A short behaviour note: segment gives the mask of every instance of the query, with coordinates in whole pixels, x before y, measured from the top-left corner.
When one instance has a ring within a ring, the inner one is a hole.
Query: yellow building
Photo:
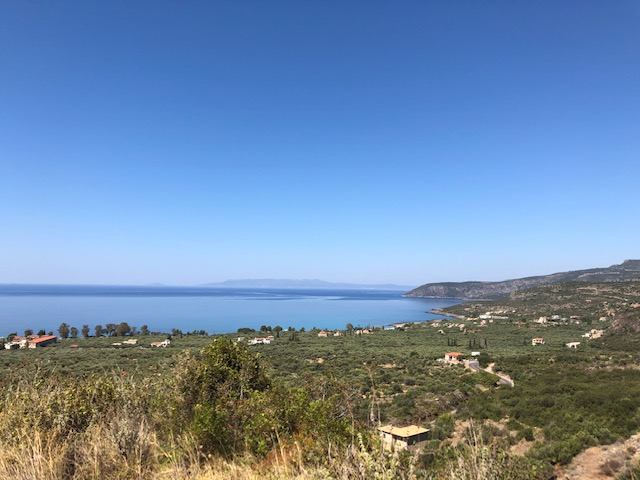
[[[429,430],[424,428],[413,425],[405,427],[396,427],[392,425],[386,425],[377,429],[380,431],[384,446],[393,450],[418,448],[417,447],[428,439],[428,434]]]

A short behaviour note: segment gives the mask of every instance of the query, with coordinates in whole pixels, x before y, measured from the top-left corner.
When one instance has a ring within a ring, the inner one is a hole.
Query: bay
[[[343,329],[348,322],[356,326],[379,326],[403,322],[420,322],[445,318],[428,312],[433,309],[461,303],[461,299],[404,298],[400,291],[368,290],[250,289],[227,288],[135,286],[20,285],[0,285],[0,336],[13,332],[22,333],[26,328],[56,332],[62,321],[79,329],[85,324],[89,325],[93,334],[94,325],[125,322],[139,328],[146,324],[151,331],[170,332],[174,327],[183,331],[204,330],[209,333],[230,333],[242,327],[258,329],[263,325],[300,328]]]

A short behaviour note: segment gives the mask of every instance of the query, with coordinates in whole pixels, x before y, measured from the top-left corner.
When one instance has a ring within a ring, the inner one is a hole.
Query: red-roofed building
[[[52,335],[42,335],[44,336],[39,336],[35,338],[28,340],[28,348],[34,348],[43,347],[53,343],[57,343],[57,337]]]
[[[18,349],[43,347],[57,341],[57,337],[52,335],[30,335],[25,337],[23,336],[14,336],[10,342],[5,345],[5,349]]]
[[[455,363],[459,363],[464,354],[460,352],[450,352],[445,354],[444,359],[446,362]]]
[[[35,337],[37,338],[32,338],[28,340],[28,348],[34,348],[43,347],[53,343],[57,343],[57,337],[53,335],[44,335],[40,336]]]

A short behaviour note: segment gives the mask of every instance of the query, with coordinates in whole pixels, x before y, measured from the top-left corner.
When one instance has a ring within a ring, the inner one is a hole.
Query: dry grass
[[[379,445],[369,445],[359,437],[357,445],[338,451],[326,451],[315,465],[310,465],[305,452],[313,438],[274,442],[273,450],[266,458],[238,457],[231,460],[203,454],[200,446],[189,433],[172,434],[168,428],[166,411],[169,405],[162,396],[162,387],[114,375],[98,377],[81,382],[52,377],[12,378],[0,392],[0,477],[22,480],[144,480],[148,479],[247,480],[289,479],[294,480],[334,479],[414,479],[413,466],[382,450]]]
[[[240,458],[230,461],[215,457],[204,457],[191,439],[184,438],[177,442],[164,446],[159,443],[156,435],[141,423],[135,426],[129,425],[127,421],[117,420],[113,424],[97,426],[78,436],[73,436],[62,442],[55,442],[35,430],[30,438],[7,445],[0,444],[3,454],[0,458],[0,478],[11,478],[21,480],[99,480],[151,479],[158,480],[273,480],[374,479],[387,480],[416,478],[412,469],[407,469],[391,456],[381,451],[368,452],[363,449],[350,450],[344,455],[332,459],[327,466],[303,466],[300,455],[280,453],[261,462],[253,458]],[[122,436],[131,435],[128,440],[128,451],[122,450]]]
[[[455,479],[536,478],[504,474],[514,471],[508,457],[499,454],[489,445],[484,444],[480,435],[471,427],[465,436],[466,442],[453,450],[453,461],[442,470],[428,472],[417,468],[417,457],[406,454],[394,454],[384,450],[379,442],[356,434],[352,439],[350,446],[337,447],[329,441],[319,444],[316,430],[292,435],[284,439],[274,438],[271,450],[266,457],[238,456],[226,459],[206,454],[189,429],[171,428],[177,417],[169,413],[175,408],[170,391],[158,380],[154,383],[116,375],[103,375],[94,378],[69,380],[52,376],[6,379],[0,390],[0,479],[35,480],[276,480],[320,480],[329,479],[372,480]]]

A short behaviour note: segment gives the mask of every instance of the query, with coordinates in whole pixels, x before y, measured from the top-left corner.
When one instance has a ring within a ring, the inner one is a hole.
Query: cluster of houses
[[[270,334],[270,336],[259,338],[258,337],[253,339],[249,341],[249,345],[269,344],[274,340],[274,336]],[[243,337],[239,337],[237,341],[243,341],[244,339]]]
[[[121,342],[117,342],[112,344],[114,346],[136,346],[138,341],[137,339],[129,339]],[[162,341],[151,342],[149,346],[156,347],[169,347],[171,344],[171,340],[168,338]]]
[[[604,330],[598,329],[593,329],[582,335],[583,338],[590,339],[596,339],[601,338],[604,334]],[[542,337],[537,337],[532,339],[531,346],[545,345],[545,339]],[[564,347],[577,349],[581,342],[567,342]]]
[[[9,350],[16,349],[37,348],[44,347],[57,342],[58,338],[53,335],[31,335],[27,336],[13,336],[9,342],[0,342],[0,348],[8,349]],[[133,338],[118,342],[112,343],[113,346],[134,346],[138,344],[138,339]],[[158,342],[151,342],[151,347],[168,347],[171,343],[171,339],[165,339],[164,341]],[[78,345],[74,344],[69,347],[72,348],[78,348]]]
[[[386,331],[401,330],[403,331],[411,328],[411,324],[405,323],[396,323],[398,324],[387,325],[383,327],[363,328],[357,328],[352,331],[353,334],[358,336],[361,335],[366,335],[373,334],[376,330],[378,331],[382,330]],[[331,331],[327,331],[323,330],[318,333],[318,337],[328,337],[332,336],[336,337],[343,336],[344,332],[340,330]]]
[[[130,339],[120,342],[112,343],[112,346],[120,347],[123,346],[136,346],[138,341],[137,339]],[[155,347],[168,347],[172,344],[170,339],[166,339],[162,341],[152,342],[151,341],[150,346]]]
[[[420,449],[426,443],[429,438],[429,430],[420,426],[412,425],[400,427],[389,424],[378,428],[383,444],[387,449],[394,451],[406,450],[413,451]],[[471,359],[465,359],[465,354],[461,352],[447,352],[440,361],[450,365],[463,364],[467,367],[476,370],[480,369],[478,361],[475,357],[479,356],[480,352],[475,351],[471,353]],[[513,382],[507,377],[501,377],[497,384],[513,386]]]
[[[592,329],[581,336],[584,338],[591,339],[596,339],[601,338],[604,334],[604,330]]]
[[[14,349],[37,348],[44,347],[57,341],[57,337],[53,335],[31,335],[27,336],[15,336],[8,342],[4,343],[4,348],[9,350]]]
[[[429,324],[433,328],[439,328],[438,333],[444,335],[445,333],[444,329],[456,329],[463,333],[467,332],[467,323],[450,322],[446,322],[436,321]],[[486,327],[487,323],[493,323],[493,320],[488,320],[484,319],[479,322],[472,322],[471,327]]]
[[[495,311],[491,312],[491,311],[485,313],[478,316],[478,319],[483,320],[488,320],[492,322],[494,320],[507,320],[509,317],[503,314],[509,313],[505,310],[497,310],[499,311]],[[468,318],[471,320],[476,320],[473,318]]]
[[[405,323],[400,323],[383,327],[367,328],[357,328],[352,331],[352,334],[357,336],[373,334],[376,330],[404,330],[410,327]],[[345,331],[339,330],[322,330],[317,333],[318,338],[337,337],[341,337],[345,335]],[[274,339],[274,335],[263,337],[258,337],[248,340],[248,345],[255,345],[270,344]],[[235,340],[238,342],[245,342],[246,338],[244,336],[240,336]]]
[[[568,318],[562,316],[556,314],[549,316],[542,316],[532,322],[542,325],[552,323],[557,323],[561,322],[564,323],[581,324],[581,320],[579,316],[573,315]],[[599,317],[599,321],[603,322],[607,321],[607,317]]]
[[[341,331],[337,330],[332,332],[330,331],[324,331],[324,330],[317,333],[318,337],[322,337],[326,338],[327,337],[332,336],[336,337],[344,335],[343,334]]]

